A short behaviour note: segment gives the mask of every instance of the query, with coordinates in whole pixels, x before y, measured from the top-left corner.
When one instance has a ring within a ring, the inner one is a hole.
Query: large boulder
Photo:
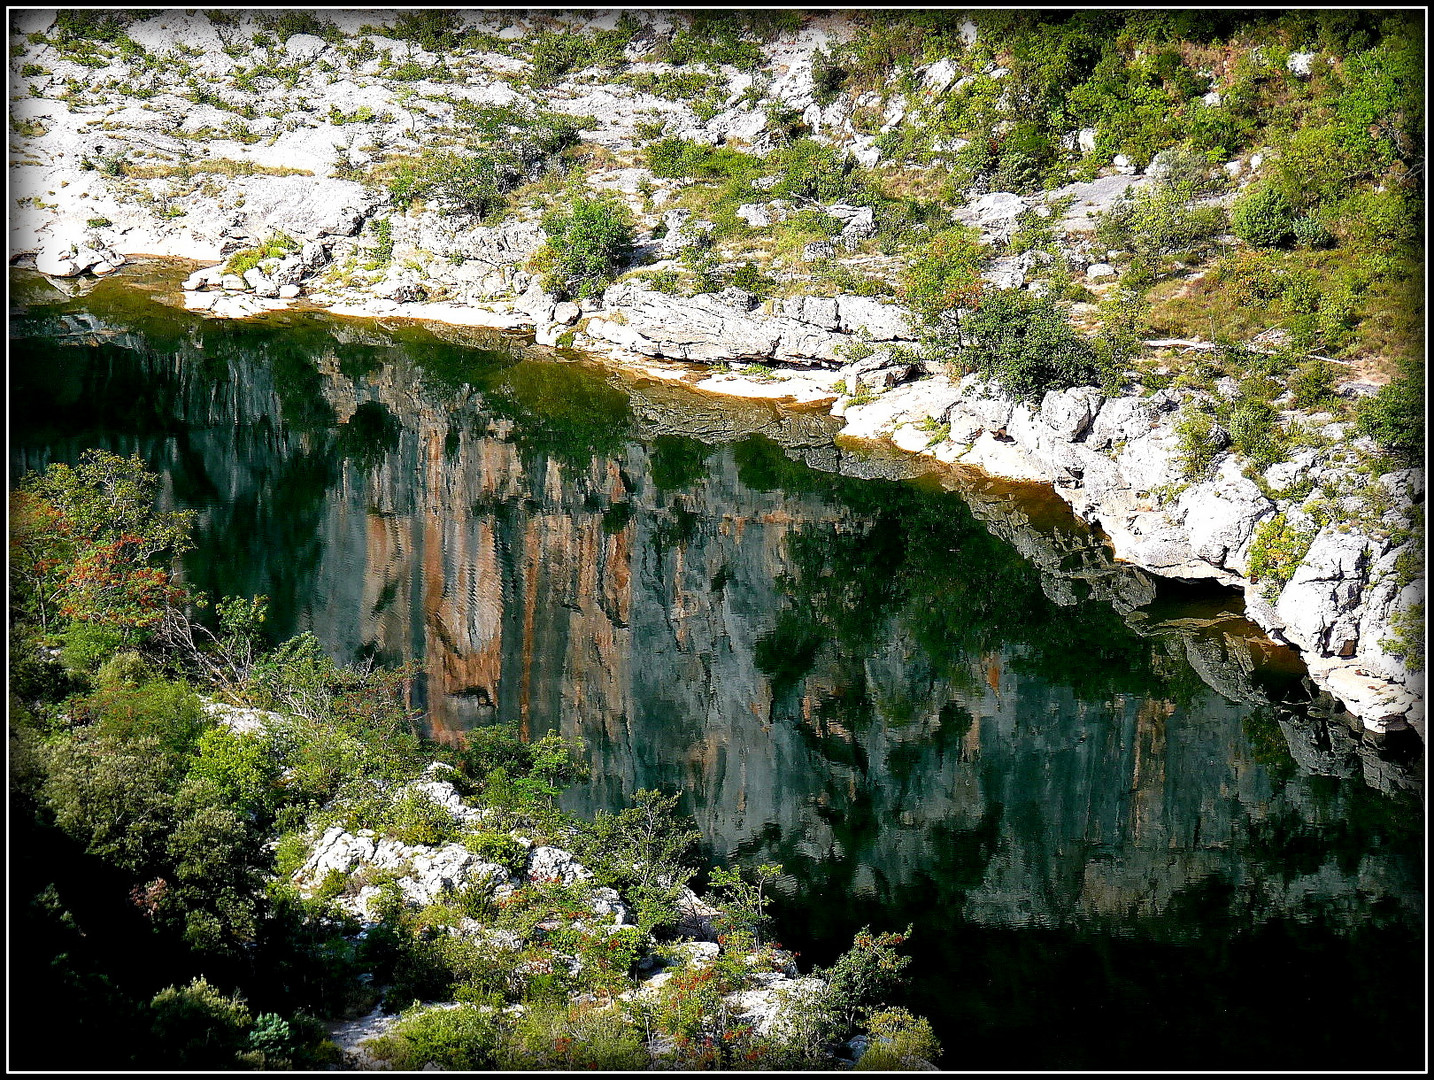
[[[1213,480],[1191,486],[1181,496],[1178,502],[1179,511],[1183,513],[1190,544],[1197,555],[1214,566],[1244,571],[1238,564],[1237,556],[1251,539],[1257,523],[1275,510],[1274,504],[1262,494],[1257,486],[1241,473],[1235,457],[1227,457],[1217,477]]]
[[[1275,603],[1276,614],[1285,627],[1286,636],[1303,650],[1326,656],[1339,654],[1346,640],[1358,640],[1358,609],[1370,562],[1371,548],[1369,538],[1358,532],[1341,532],[1333,524],[1321,530]]]
[[[1125,443],[1132,439],[1148,435],[1158,422],[1159,413],[1155,406],[1145,399],[1130,397],[1121,397],[1106,401],[1093,418],[1086,437],[1087,444],[1093,449],[1107,449],[1118,443]]]
[[[840,328],[844,333],[855,334],[863,331],[876,341],[912,340],[915,336],[907,311],[898,305],[885,303],[872,298],[852,295],[841,295],[836,298]]]
[[[541,881],[556,880],[568,885],[580,880],[590,880],[593,874],[582,866],[570,852],[552,846],[538,846],[529,851],[525,869],[525,875],[529,881]]]
[[[1040,414],[1043,421],[1058,437],[1071,442],[1076,442],[1084,436],[1104,401],[1104,393],[1092,387],[1075,387],[1059,391],[1048,391],[1043,399]]]

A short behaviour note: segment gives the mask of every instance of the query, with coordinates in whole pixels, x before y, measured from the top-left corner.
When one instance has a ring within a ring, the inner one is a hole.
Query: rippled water
[[[165,475],[168,500],[201,511],[186,577],[211,592],[270,595],[276,638],[311,629],[337,657],[419,658],[425,673],[412,690],[438,739],[495,721],[582,738],[594,775],[567,796],[573,810],[620,806],[639,787],[680,790],[719,861],[781,862],[780,935],[809,961],[828,961],[860,926],[914,929],[910,1006],[936,1020],[948,1068],[1412,1068],[1422,1063],[1422,753],[1416,742],[1376,742],[1311,694],[1296,656],[1265,641],[1229,592],[1160,582],[1111,560],[1104,545],[1047,491],[919,465],[899,453],[837,444],[823,415],[728,401],[567,361],[493,333],[289,314],[249,323],[205,323],[125,286],[173,279],[142,270],[67,300],[30,275],[12,278],[12,472],[74,458],[89,445],[138,452]]]

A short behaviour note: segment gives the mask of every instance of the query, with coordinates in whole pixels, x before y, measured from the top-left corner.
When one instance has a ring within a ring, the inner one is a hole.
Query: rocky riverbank
[[[447,59],[450,81],[429,78],[440,57],[409,42],[362,30],[384,13],[335,13],[344,42],[301,33],[268,40],[244,16],[222,25],[201,15],[158,13],[128,28],[139,53],[78,57],[52,43],[53,13],[25,12],[12,24],[12,64],[31,90],[12,105],[12,175],[20,206],[11,219],[11,257],[59,281],[115,271],[131,255],[170,255],[212,264],[188,276],[180,292],[185,307],[212,317],[242,317],[305,303],[342,315],[411,318],[532,331],[541,345],[572,348],[720,393],[824,405],[844,421],[848,439],[888,439],[904,450],[1001,476],[1050,483],[1081,517],[1102,527],[1119,558],[1169,578],[1216,580],[1244,591],[1248,615],[1275,639],[1299,648],[1313,678],[1376,732],[1423,725],[1423,676],[1400,645],[1423,602],[1423,469],[1378,470],[1374,446],[1336,417],[1277,400],[1280,426],[1300,449],[1265,469],[1255,469],[1216,427],[1203,469],[1191,473],[1180,424],[1193,405],[1235,395],[1235,385],[1151,391],[1133,376],[1117,390],[1077,387],[1023,402],[975,376],[957,378],[918,355],[919,320],[888,295],[790,295],[763,300],[738,286],[682,297],[654,286],[713,224],[673,203],[685,185],[615,158],[589,170],[584,183],[626,201],[643,225],[633,269],[600,295],[569,302],[545,292],[532,262],[546,239],[535,214],[520,210],[494,225],[395,202],[389,192],[347,177],[381,151],[417,150],[449,124],[462,104],[538,106],[594,120],[581,139],[600,158],[639,144],[638,129],[660,115],[670,134],[701,143],[770,146],[776,105],[798,110],[813,132],[874,166],[882,154],[853,124],[854,102],[817,103],[813,57],[852,32],[841,18],[809,21],[799,32],[765,45],[765,108],[751,100],[752,76],[725,69],[718,112],[623,85],[567,77],[536,96],[513,81],[528,62],[495,50]],[[1098,291],[1115,272],[1093,238],[1093,217],[1162,174],[1158,157],[1144,171],[1118,157],[1106,174],[1036,195],[976,191],[954,216],[994,247],[1034,221],[1048,221],[1067,267]],[[842,228],[803,252],[878,279],[894,270],[890,257],[850,254],[874,228],[869,210],[838,201],[809,206]],[[1049,251],[1031,250],[994,259],[983,273],[988,287],[1021,289]],[[162,57],[220,88],[198,103],[165,80]],[[737,209],[752,229],[770,228],[797,209],[776,198]],[[922,94],[946,94],[955,74],[935,63],[922,72]],[[644,63],[641,37],[630,47],[637,76],[671,74],[673,64]],[[1242,183],[1261,168],[1260,154],[1229,162],[1224,172]],[[490,29],[496,42],[535,32],[523,21]],[[1155,350],[1212,348],[1210,342],[1150,342]],[[659,39],[672,28],[655,12],[643,34]],[[1071,132],[1072,147],[1083,151],[1095,132]],[[893,99],[887,124],[911,122]],[[243,271],[229,264],[238,252],[254,253]],[[604,14],[586,29],[600,31],[616,18]],[[1345,395],[1373,390],[1352,380]]]

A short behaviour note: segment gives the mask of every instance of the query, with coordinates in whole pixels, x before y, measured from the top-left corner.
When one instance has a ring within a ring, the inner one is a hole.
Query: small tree
[[[556,211],[544,217],[543,226],[548,235],[547,255],[551,269],[544,281],[545,287],[566,296],[592,297],[599,294],[613,279],[630,256],[633,248],[634,228],[631,216],[625,207],[611,199],[579,197],[568,212]]]
[[[678,795],[666,796],[655,790],[638,790],[633,797],[634,805],[615,814],[599,810],[589,827],[584,853],[604,883],[617,886],[636,904],[639,927],[648,931],[671,918],[679,895],[696,872],[685,863],[701,834],[676,813]]]
[[[183,595],[171,585],[167,562],[192,546],[188,536],[194,512],[155,510],[160,482],[137,455],[128,459],[97,448],[84,453],[75,467],[59,463],[23,479],[11,504],[12,604],[47,630],[59,615],[115,630],[118,640],[145,634],[159,622],[165,608]]]
[[[1231,212],[1231,226],[1236,236],[1255,247],[1282,247],[1290,242],[1294,234],[1294,213],[1284,195],[1269,187],[1255,189],[1242,196],[1234,205]]]
[[[1035,398],[1050,390],[1100,382],[1106,373],[1093,346],[1074,329],[1051,297],[1038,297],[1022,290],[1005,290],[988,293],[962,324],[967,343],[959,358],[972,370],[979,371],[1021,398]]]
[[[766,894],[767,886],[781,875],[782,867],[778,864],[762,864],[756,868],[754,882],[747,882],[739,869],[713,868],[709,880],[712,894],[717,897],[722,913],[719,923],[731,934],[750,939],[754,945],[762,945],[765,932],[771,920],[766,910],[770,899]]]
[[[957,227],[936,234],[925,244],[916,258],[909,263],[903,275],[905,299],[914,310],[935,326],[948,326],[953,323],[958,309],[973,306],[982,293],[979,272],[989,253],[980,245],[976,229]]]

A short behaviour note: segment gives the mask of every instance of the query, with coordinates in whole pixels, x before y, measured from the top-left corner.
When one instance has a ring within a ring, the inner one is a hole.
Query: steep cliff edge
[[[781,109],[798,110],[810,132],[874,166],[882,156],[850,101],[819,102],[817,57],[855,32],[847,20],[817,20],[761,47],[760,77],[721,66],[708,102],[654,92],[683,65],[642,60],[673,34],[671,22],[651,12],[627,47],[636,80],[584,79],[576,69],[539,90],[516,79],[537,67],[497,45],[539,36],[533,24],[469,22],[489,43],[450,57],[362,28],[385,13],[335,13],[337,37],[271,34],[244,15],[222,23],[201,15],[159,12],[128,27],[128,47],[75,50],[49,12],[21,12],[12,24],[12,67],[31,95],[12,102],[12,254],[59,280],[115,270],[129,256],[153,253],[221,263],[185,281],[184,305],[215,316],[243,316],[306,301],[337,312],[533,329],[540,344],[576,346],[625,364],[759,362],[747,378],[715,373],[699,384],[712,392],[829,401],[851,439],[889,438],[902,449],[1003,476],[1047,482],[1085,519],[1102,527],[1119,558],[1171,578],[1213,578],[1244,590],[1250,616],[1274,637],[1299,647],[1314,678],[1374,730],[1423,725],[1423,678],[1400,643],[1423,604],[1423,468],[1374,473],[1373,446],[1332,415],[1285,406],[1277,422],[1299,448],[1288,459],[1258,470],[1213,432],[1208,460],[1194,470],[1183,460],[1181,417],[1230,390],[1075,387],[1024,403],[972,375],[958,381],[913,356],[918,320],[887,294],[856,295],[851,284],[765,300],[735,285],[686,297],[659,290],[644,274],[686,272],[678,256],[710,223],[675,204],[688,186],[630,161],[644,124],[691,143],[769,150],[778,144]],[[580,143],[597,163],[581,177],[585,190],[613,192],[639,218],[638,273],[630,273],[599,295],[568,303],[545,291],[531,260],[545,242],[536,207],[521,206],[499,223],[442,213],[436,205],[396,205],[391,190],[355,179],[365,167],[443,140],[466,106],[537,107],[584,119]],[[977,192],[954,216],[993,246],[1038,218],[1059,224],[1062,257],[1096,287],[1112,270],[1091,240],[1091,217],[1157,177],[1118,157],[1105,175],[1037,194]],[[790,205],[779,197],[738,207],[757,233],[804,209],[837,231],[801,251],[874,282],[900,261],[858,249],[874,226],[869,212],[830,197]],[[1032,250],[995,259],[983,275],[991,288],[1019,288],[1048,252]],[[920,77],[925,100],[957,91],[956,72],[931,64]],[[882,122],[898,133],[913,122],[892,97]],[[1254,154],[1225,171],[1248,181],[1261,167]],[[611,12],[579,28],[591,36],[617,25]],[[1073,154],[1096,136],[1073,132]]]

